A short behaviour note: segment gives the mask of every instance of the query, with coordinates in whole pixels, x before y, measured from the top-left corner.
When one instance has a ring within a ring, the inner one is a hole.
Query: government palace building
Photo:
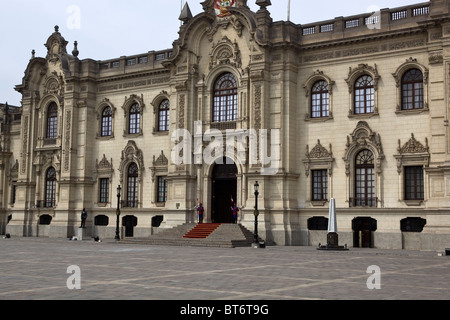
[[[232,223],[231,204],[235,201],[240,210],[237,223],[253,231],[256,212],[260,238],[279,246],[315,246],[326,243],[331,198],[335,200],[339,241],[350,248],[359,247],[390,249],[437,250],[450,246],[450,0],[437,0],[308,24],[298,24],[288,21],[273,21],[270,11],[271,0],[254,0],[260,9],[253,13],[245,0],[203,0],[203,12],[194,17],[187,3],[180,14],[179,38],[174,40],[172,48],[105,60],[79,59],[78,42],[67,42],[57,26],[46,42],[47,56],[39,57],[33,52],[21,84],[14,87],[22,96],[21,106],[0,105],[0,234],[21,237],[71,238],[77,234],[83,208],[88,212],[86,227],[101,238],[113,240],[119,220],[121,238],[147,238],[187,223],[198,223],[197,206],[203,203],[205,223]]]

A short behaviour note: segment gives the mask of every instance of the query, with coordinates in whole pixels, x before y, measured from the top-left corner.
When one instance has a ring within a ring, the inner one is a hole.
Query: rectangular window
[[[321,33],[333,31],[334,29],[334,24],[332,23],[330,24],[328,24],[320,26],[320,31]]]
[[[46,190],[44,207],[46,208],[50,208],[55,207],[56,201],[55,202],[56,188],[56,181],[48,181],[46,185]]]
[[[120,66],[120,62],[118,61],[114,61],[116,62],[112,62],[112,68],[119,68]]]
[[[161,54],[156,54],[155,56],[155,60],[157,61],[164,60],[165,58],[165,53],[159,53]]]
[[[140,114],[138,113],[134,114],[131,114],[130,117],[129,130],[129,134],[139,134],[140,132]]]
[[[307,36],[305,35],[310,35],[315,33],[315,26],[311,27],[303,28],[302,33],[302,35]]]
[[[157,202],[161,203],[167,201],[167,190],[168,184],[166,178],[167,177],[158,177],[158,185],[157,198]]]
[[[107,137],[112,136],[112,116],[103,116],[102,119],[102,131],[101,136],[103,137]]]
[[[146,56],[142,57],[139,57],[139,64],[147,63],[148,61],[148,57]]]
[[[159,113],[159,130],[160,132],[169,131],[169,111],[167,110],[161,110]]]
[[[365,25],[371,25],[378,24],[380,20],[380,16],[379,14],[375,14],[369,17],[365,18]]]
[[[359,27],[359,19],[354,19],[352,20],[347,20],[346,22],[346,26],[344,27],[349,28]]]
[[[407,10],[401,10],[403,11],[399,11],[391,13],[391,20],[395,21],[397,20],[406,19],[408,16],[408,14]]]
[[[411,166],[404,168],[405,174],[405,200],[424,200],[424,181],[423,166]]]
[[[99,202],[102,203],[108,203],[109,201],[109,178],[101,178],[99,182]]]
[[[58,124],[57,117],[50,117],[48,118],[47,129],[47,138],[50,139],[55,139],[57,136],[57,126]]]
[[[416,8],[412,10],[412,15],[413,17],[427,15],[429,14],[429,7],[427,6],[424,7]]]
[[[423,84],[421,81],[416,83],[404,83],[402,86],[402,110],[422,109],[424,105],[423,89]]]
[[[315,201],[328,200],[328,177],[327,170],[312,170],[312,200]]]
[[[127,66],[131,66],[136,64],[136,59],[134,58],[132,59],[128,59],[127,62]]]

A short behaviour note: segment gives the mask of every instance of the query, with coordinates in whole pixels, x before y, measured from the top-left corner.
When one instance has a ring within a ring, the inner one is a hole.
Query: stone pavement
[[[237,248],[231,249],[217,248],[152,246],[128,244],[119,244],[112,241],[97,242],[91,241],[70,241],[66,239],[20,238],[2,239],[0,241],[0,300],[197,300],[201,301],[218,300],[234,301],[257,300],[416,300],[450,300],[450,256],[440,256],[435,252],[405,251],[351,248],[346,252],[319,251],[310,247],[269,247],[265,249]],[[370,288],[380,284],[380,289],[368,289],[368,282]],[[80,289],[69,289],[67,285],[74,287],[79,285]],[[72,265],[79,269],[68,270]]]

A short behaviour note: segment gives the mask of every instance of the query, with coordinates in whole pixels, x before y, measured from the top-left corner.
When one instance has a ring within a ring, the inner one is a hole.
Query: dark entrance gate
[[[237,188],[237,175],[238,171],[236,166],[232,160],[228,158],[223,158],[223,164],[215,164],[212,174],[212,222],[217,223],[232,223],[231,198],[236,202]]]
[[[134,229],[137,225],[138,224],[138,220],[137,217],[129,215],[125,216],[124,216],[122,220],[122,224],[125,228],[125,237],[134,237]]]
[[[377,231],[377,221],[370,217],[358,217],[352,220],[352,228],[354,232],[353,235],[353,247],[372,248],[374,247],[372,236],[373,232]]]

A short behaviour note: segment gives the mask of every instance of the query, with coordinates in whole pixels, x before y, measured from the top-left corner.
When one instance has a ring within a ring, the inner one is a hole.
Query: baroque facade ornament
[[[156,175],[167,174],[168,170],[169,161],[165,155],[163,150],[161,150],[161,154],[157,159],[155,155],[153,157],[152,167],[150,167],[152,179],[152,182],[156,181],[155,180]]]
[[[372,131],[370,127],[366,121],[360,121],[357,125],[356,129],[347,138],[347,142],[346,146],[345,155],[343,159],[345,163],[346,171],[346,175],[349,176],[351,171],[350,168],[354,158],[358,152],[364,149],[368,149],[374,154],[375,160],[375,170],[377,174],[381,174],[381,163],[385,156],[384,154],[380,135]]]
[[[134,162],[138,166],[139,172],[139,181],[143,180],[142,179],[142,174],[144,170],[144,158],[143,153],[137,146],[136,142],[131,140],[132,141],[128,141],[127,145],[122,152],[121,163],[119,167],[120,177],[121,184],[123,184],[123,179],[127,169],[128,165]]]
[[[425,139],[426,143],[426,146],[425,146],[416,140],[413,133],[411,133],[411,139],[401,147],[401,145],[400,138],[398,142],[399,144],[398,150],[399,154],[412,153],[422,153],[429,152],[428,140],[427,138]]]
[[[335,159],[333,158],[332,145],[329,146],[329,152],[321,143],[319,139],[316,145],[310,152],[309,149],[309,145],[307,145],[306,150],[306,159],[303,161],[305,166],[305,175],[308,177],[310,173],[310,170],[321,169],[327,169],[330,177],[333,171],[333,163]]]
[[[402,146],[399,138],[398,143],[398,149],[397,147],[398,154],[393,156],[397,159],[397,171],[399,175],[401,174],[405,165],[420,165],[425,167],[429,167],[429,160],[431,156],[428,143],[428,138],[425,138],[425,146],[421,143],[415,139],[414,133],[411,133],[411,139]]]
[[[210,54],[210,58],[209,69],[211,70],[215,67],[221,65],[229,65],[239,69],[241,69],[242,65],[241,54],[238,46],[236,41],[232,42],[227,36],[224,36],[217,44],[213,44],[213,48]]]

